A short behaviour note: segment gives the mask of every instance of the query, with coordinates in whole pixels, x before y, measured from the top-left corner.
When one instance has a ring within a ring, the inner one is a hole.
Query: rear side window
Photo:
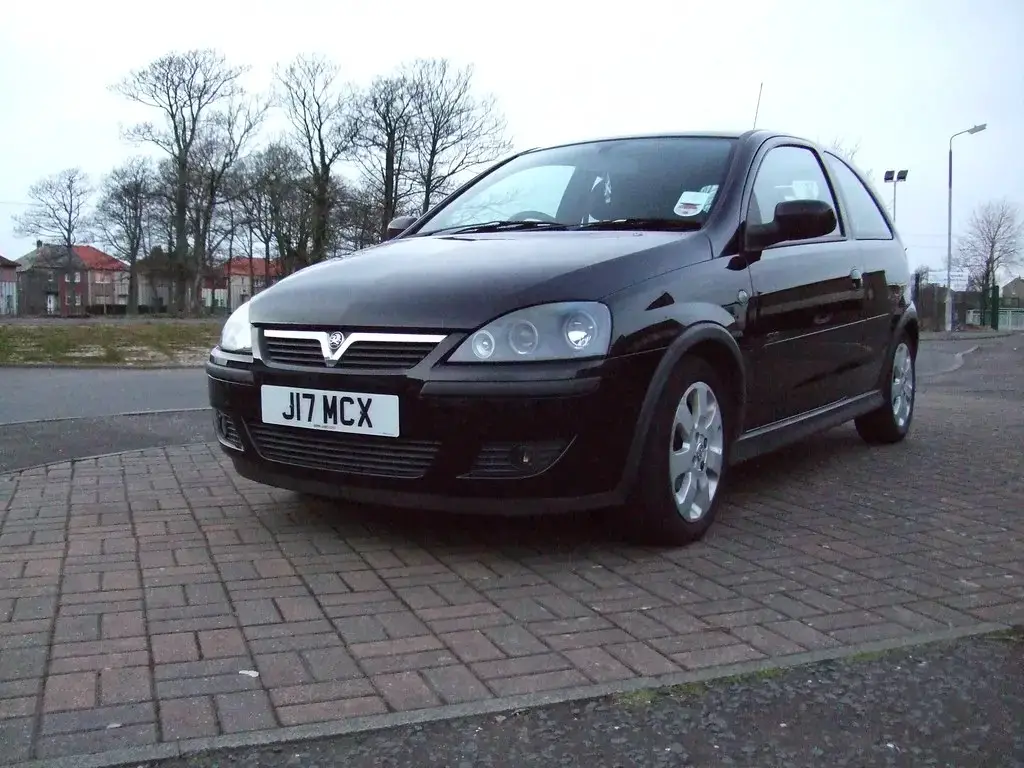
[[[870,240],[891,240],[893,235],[883,215],[871,193],[860,179],[844,161],[829,153],[825,153],[826,163],[846,203],[850,228],[855,239]]]

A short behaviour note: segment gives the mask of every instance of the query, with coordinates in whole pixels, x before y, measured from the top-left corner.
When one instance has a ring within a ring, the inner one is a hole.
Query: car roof
[[[809,141],[800,137],[781,132],[762,129],[754,129],[745,131],[667,131],[651,133],[639,133],[603,136],[565,142],[544,146],[536,146],[526,150],[522,154],[547,149],[551,149],[605,141],[620,141],[638,139],[669,138],[718,138],[745,141],[754,141],[759,144],[768,138],[783,137]]]

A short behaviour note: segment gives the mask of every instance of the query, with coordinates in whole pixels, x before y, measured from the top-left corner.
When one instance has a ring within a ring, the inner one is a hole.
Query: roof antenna
[[[762,93],[763,89],[763,80],[760,84],[753,124],[753,129],[756,129],[757,122],[761,100]]]

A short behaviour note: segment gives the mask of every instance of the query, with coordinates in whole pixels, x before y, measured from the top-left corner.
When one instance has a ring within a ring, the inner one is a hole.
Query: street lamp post
[[[951,287],[952,253],[952,201],[953,165],[952,140],[958,136],[966,134],[975,134],[987,129],[987,123],[975,125],[971,128],[960,131],[952,135],[949,140],[948,165],[948,190],[947,213],[947,263],[946,267],[947,277],[946,284],[947,292],[946,296],[947,306],[945,325],[947,331],[951,330],[952,324],[953,305]]]
[[[908,170],[887,170],[884,174],[884,182],[893,184],[893,196],[892,215],[894,223],[896,218],[896,188],[898,183],[905,182],[908,174]]]

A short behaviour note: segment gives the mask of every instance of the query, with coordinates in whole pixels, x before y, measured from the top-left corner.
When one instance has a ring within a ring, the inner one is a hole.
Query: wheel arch
[[[728,395],[735,410],[733,420],[734,439],[741,432],[746,408],[746,367],[738,344],[732,334],[721,324],[711,321],[693,323],[680,333],[667,347],[649,383],[633,435],[620,485],[622,491],[627,492],[635,483],[646,438],[651,427],[660,397],[673,371],[685,356],[698,356],[720,372],[728,390]]]

